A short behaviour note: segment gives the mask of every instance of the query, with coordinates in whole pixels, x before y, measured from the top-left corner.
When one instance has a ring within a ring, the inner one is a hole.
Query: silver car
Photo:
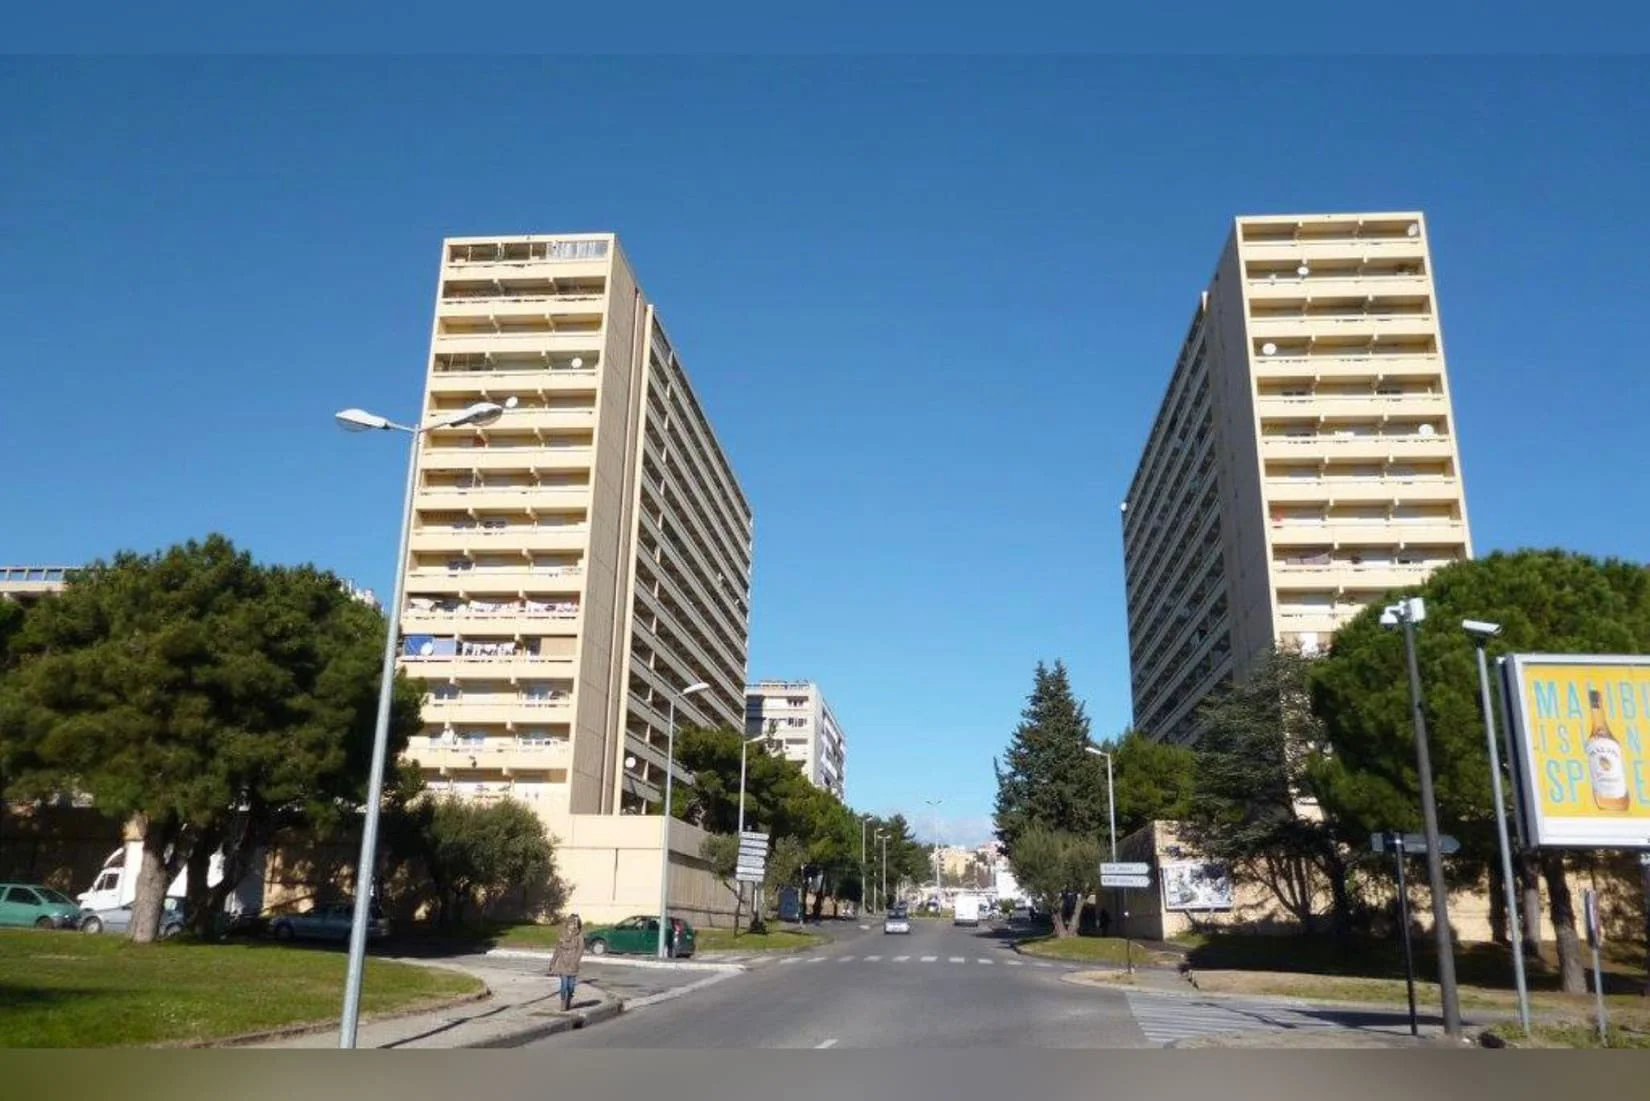
[[[78,928],[84,933],[93,934],[105,932],[123,934],[129,932],[132,914],[132,904],[98,910],[83,910]],[[158,934],[164,939],[172,937],[182,932],[185,920],[184,899],[169,897],[165,900]]]
[[[896,910],[887,914],[884,923],[884,934],[910,934],[909,918],[905,910]]]

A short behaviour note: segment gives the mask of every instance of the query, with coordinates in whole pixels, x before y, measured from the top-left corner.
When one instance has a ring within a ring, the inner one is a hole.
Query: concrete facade
[[[752,513],[661,322],[612,234],[448,238],[443,242],[423,408],[426,421],[479,400],[516,403],[491,426],[430,430],[420,444],[401,666],[428,686],[424,732],[407,750],[434,790],[472,799],[516,798],[535,808],[558,842],[558,861],[573,887],[572,907],[588,918],[617,913],[644,896],[649,846],[656,866],[670,708],[682,723],[739,729],[744,710],[752,535]],[[690,862],[677,880],[682,904],[693,909]],[[682,699],[680,690],[702,680],[709,690]]]
[[[761,681],[747,687],[744,729],[749,738],[766,732],[787,758],[797,761],[809,781],[841,798],[844,794],[845,774],[845,736],[818,684],[806,681],[776,681]]]
[[[1196,737],[1196,709],[1210,693],[1244,674],[1258,655],[1280,646],[1318,653],[1338,626],[1391,590],[1418,583],[1441,566],[1471,556],[1471,545],[1426,226],[1420,212],[1238,217],[1210,285],[1202,294],[1122,509],[1134,726],[1153,737],[1184,741]]]

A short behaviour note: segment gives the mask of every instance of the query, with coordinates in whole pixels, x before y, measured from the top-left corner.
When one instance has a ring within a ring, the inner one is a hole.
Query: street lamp
[[[411,438],[397,561],[389,610],[360,853],[358,864],[339,1046],[342,1050],[355,1048],[382,798],[382,777],[386,765],[388,733],[401,608],[405,598],[405,574],[408,558],[419,445],[423,435],[431,430],[492,424],[518,403],[513,395],[503,404],[483,400],[436,417],[421,426],[403,425],[356,407],[336,412],[335,420],[345,431],[358,432],[381,430],[405,432]]]
[[[933,830],[932,837],[935,876],[936,900],[938,901],[943,893],[943,887],[941,865],[940,842],[939,826],[937,808],[944,801],[940,799],[923,800],[930,809]]]
[[[861,875],[860,883],[861,887],[861,903],[863,907],[869,893],[867,879],[866,840],[866,827],[873,816],[869,812],[860,814],[862,835],[860,871]],[[874,913],[875,909],[873,905],[869,911]]]
[[[885,910],[887,905],[886,892],[887,871],[886,866],[886,844],[888,833],[879,829],[875,835],[881,847],[881,865],[879,895],[880,908]]]
[[[1493,798],[1504,884],[1505,905],[1508,918],[1509,941],[1512,951],[1521,1022],[1524,1032],[1529,1034],[1530,1018],[1517,897],[1504,805],[1499,754],[1495,730],[1486,649],[1489,640],[1499,635],[1502,629],[1498,624],[1467,619],[1462,621],[1461,627],[1472,637],[1476,651]]]
[[[706,690],[711,686],[701,681],[686,686],[677,693],[670,693],[667,729],[667,750],[665,766],[665,785],[661,831],[661,894],[657,954],[659,959],[666,959],[668,953],[667,942],[669,927],[668,910],[670,833],[672,786],[674,771],[674,733],[677,698],[683,699]]]
[[[1108,813],[1111,860],[1114,864],[1117,860],[1115,805],[1113,787],[1113,758],[1110,752],[1089,745],[1084,747],[1085,752],[1103,758],[1106,766]]]
[[[1421,598],[1411,597],[1385,608],[1378,622],[1385,628],[1402,627],[1406,653],[1421,805],[1426,842],[1430,892],[1432,897],[1442,1009],[1446,1034],[1454,1039],[1462,1034],[1448,909],[1447,886],[1444,879],[1438,822],[1415,639],[1415,625],[1426,618],[1425,604]]]

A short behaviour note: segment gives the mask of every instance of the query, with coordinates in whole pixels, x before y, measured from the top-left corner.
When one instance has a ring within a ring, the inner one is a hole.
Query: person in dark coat
[[[550,962],[549,975],[560,978],[561,1007],[564,1012],[570,1010],[584,950],[581,918],[576,913],[569,916],[563,924],[561,934]]]

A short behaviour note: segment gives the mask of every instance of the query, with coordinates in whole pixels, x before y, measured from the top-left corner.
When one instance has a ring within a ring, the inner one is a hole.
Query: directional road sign
[[[1103,862],[1100,866],[1101,875],[1119,875],[1136,876],[1149,875],[1149,865],[1144,862]]]
[[[1148,888],[1152,885],[1150,875],[1128,875],[1120,874],[1110,875],[1102,873],[1100,886],[1118,888]]]
[[[1421,833],[1410,833],[1401,835],[1402,850],[1406,855],[1425,855],[1428,850],[1426,836]],[[1375,851],[1390,853],[1398,851],[1395,842],[1400,835],[1386,832],[1379,832],[1371,834],[1371,848]],[[1451,855],[1459,851],[1460,843],[1455,837],[1446,834],[1439,837],[1439,852],[1443,855]]]
[[[765,846],[770,841],[770,835],[764,832],[750,831],[746,831],[739,834],[739,838],[742,843],[747,841],[760,843]]]

